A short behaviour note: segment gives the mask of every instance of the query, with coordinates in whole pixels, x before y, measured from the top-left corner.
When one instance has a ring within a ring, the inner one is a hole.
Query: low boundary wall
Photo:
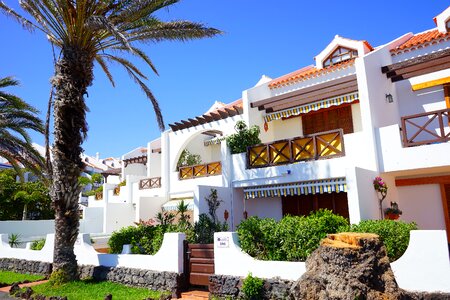
[[[407,249],[403,256],[391,264],[392,269],[399,287],[407,291],[422,292],[441,292],[450,293],[450,267],[448,247],[445,230],[416,230],[410,232],[410,241]],[[255,259],[243,252],[239,245],[238,236],[236,232],[221,232],[214,235],[215,265],[215,277],[210,281],[221,294],[220,282],[234,286],[233,276],[243,278],[250,273],[254,276],[266,279],[275,278],[294,281],[300,278],[305,271],[305,262],[293,262],[263,261]]]
[[[79,265],[86,265],[110,267],[134,268],[138,269],[165,272],[183,273],[183,242],[185,239],[185,234],[181,233],[165,233],[162,245],[159,251],[154,255],[122,254],[105,254],[97,252],[91,244],[89,234],[79,234],[74,247],[74,251]],[[53,263],[54,234],[48,235],[43,249],[39,251],[19,248],[11,248],[8,243],[8,234],[0,234],[0,258],[14,258],[24,260],[34,260]]]

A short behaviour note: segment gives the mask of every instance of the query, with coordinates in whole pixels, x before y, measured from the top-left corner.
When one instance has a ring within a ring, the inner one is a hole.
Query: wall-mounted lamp
[[[394,102],[393,97],[390,93],[389,94],[385,94],[386,102],[388,103],[392,103]]]

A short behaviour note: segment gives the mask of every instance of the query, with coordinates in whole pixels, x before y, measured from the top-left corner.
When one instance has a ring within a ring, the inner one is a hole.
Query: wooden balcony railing
[[[192,166],[182,167],[179,168],[179,180],[198,178],[198,177],[202,177],[218,175],[222,174],[221,163],[222,162],[214,162],[206,164]]]
[[[256,168],[293,163],[301,161],[329,158],[345,155],[342,129],[327,131],[296,138],[276,141],[271,143],[255,145],[247,148],[247,168]]]
[[[139,190],[146,189],[161,188],[161,177],[155,177],[153,178],[148,178],[140,180],[139,185]]]
[[[450,132],[445,133],[445,126],[448,126],[450,121],[449,117],[450,109],[444,109],[440,110],[401,117],[401,127],[403,135],[402,138],[404,147],[408,147],[427,144],[446,142],[450,140]]]

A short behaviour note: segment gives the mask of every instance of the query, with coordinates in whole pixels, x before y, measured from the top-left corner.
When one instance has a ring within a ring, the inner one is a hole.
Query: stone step
[[[181,293],[181,298],[177,298],[179,299],[194,300],[207,300],[209,297],[209,292],[205,291],[195,290],[191,290],[193,291],[189,291]]]

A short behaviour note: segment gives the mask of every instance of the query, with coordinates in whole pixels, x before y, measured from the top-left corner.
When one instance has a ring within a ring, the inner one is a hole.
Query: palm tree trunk
[[[54,143],[52,151],[53,155],[53,178],[51,196],[55,211],[55,241],[53,271],[52,277],[56,280],[65,282],[77,279],[78,275],[76,258],[73,249],[79,231],[78,196],[81,190],[78,180],[83,165],[80,156],[82,150],[81,145],[87,133],[86,114],[87,108],[84,101],[84,96],[87,92],[87,88],[93,81],[93,59],[82,50],[71,48],[63,48],[61,57],[56,66],[55,76],[52,81],[55,88],[54,117]]]

